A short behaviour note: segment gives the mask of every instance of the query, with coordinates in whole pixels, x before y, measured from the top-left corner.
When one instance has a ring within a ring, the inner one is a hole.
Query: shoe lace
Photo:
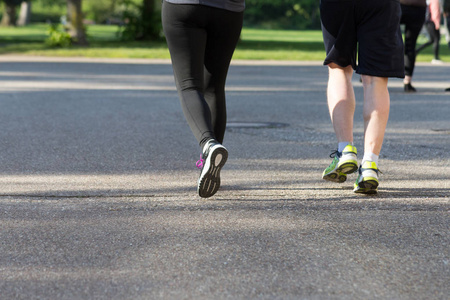
[[[196,162],[196,166],[198,169],[202,169],[204,164],[204,159],[202,158],[202,154],[200,154],[200,159]]]
[[[330,158],[333,158],[337,156],[338,157],[339,157],[339,153],[338,150],[334,150],[330,155]]]

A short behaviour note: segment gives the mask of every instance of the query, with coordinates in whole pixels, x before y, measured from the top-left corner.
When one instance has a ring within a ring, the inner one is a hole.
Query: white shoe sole
[[[211,147],[210,152],[206,160],[198,181],[198,192],[199,196],[203,198],[207,198],[213,196],[217,192],[220,187],[220,173],[221,169],[225,164],[227,160],[228,156],[228,150],[223,146],[218,144]]]

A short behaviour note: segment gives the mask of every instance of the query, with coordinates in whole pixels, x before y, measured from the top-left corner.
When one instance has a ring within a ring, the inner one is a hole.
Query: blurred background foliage
[[[319,0],[246,0],[245,23],[244,25],[248,27],[274,29],[320,29],[319,8]],[[137,15],[142,6],[142,0],[83,0],[82,4],[84,19],[88,20],[97,24],[118,24],[131,15]],[[33,23],[48,22],[56,23],[60,21],[62,15],[66,14],[67,0],[32,0],[32,12],[30,21]],[[12,1],[17,3],[17,9],[19,9],[22,0],[0,0],[0,17],[4,14],[4,1]],[[155,0],[156,13],[159,13],[160,5],[161,0]],[[158,22],[158,18],[151,21]]]
[[[273,29],[295,29],[299,30],[306,29],[320,29],[319,0],[246,0],[245,23],[246,26],[251,27]]]

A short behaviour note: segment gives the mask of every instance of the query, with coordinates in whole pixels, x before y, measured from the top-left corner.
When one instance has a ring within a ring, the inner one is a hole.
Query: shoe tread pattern
[[[213,196],[217,192],[220,187],[220,172],[222,168],[225,164],[228,156],[227,150],[223,147],[217,147],[207,158],[208,162],[204,165],[206,169],[201,171],[201,178],[199,179],[198,190],[199,196],[203,198],[207,198]],[[221,155],[220,161],[215,160]]]

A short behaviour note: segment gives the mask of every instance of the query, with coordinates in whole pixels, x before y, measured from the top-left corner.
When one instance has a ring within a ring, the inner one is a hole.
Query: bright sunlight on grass
[[[52,48],[44,43],[47,36],[48,24],[34,24],[24,27],[0,28],[0,54],[52,56],[90,57],[113,58],[134,58],[169,59],[169,53],[165,41],[141,42],[134,41],[128,42],[120,41],[117,35],[118,27],[105,25],[89,25],[87,29],[90,45],[86,47],[73,46],[68,48]],[[241,39],[235,52],[234,59],[264,60],[276,60],[321,61],[324,57],[324,50],[321,32],[317,30],[301,31],[250,29],[245,27],[242,32]],[[450,51],[445,43],[445,38],[441,38],[441,59],[450,63]],[[429,62],[432,58],[432,47],[429,47],[418,56],[417,60]],[[426,37],[420,36],[418,44],[426,42]]]

